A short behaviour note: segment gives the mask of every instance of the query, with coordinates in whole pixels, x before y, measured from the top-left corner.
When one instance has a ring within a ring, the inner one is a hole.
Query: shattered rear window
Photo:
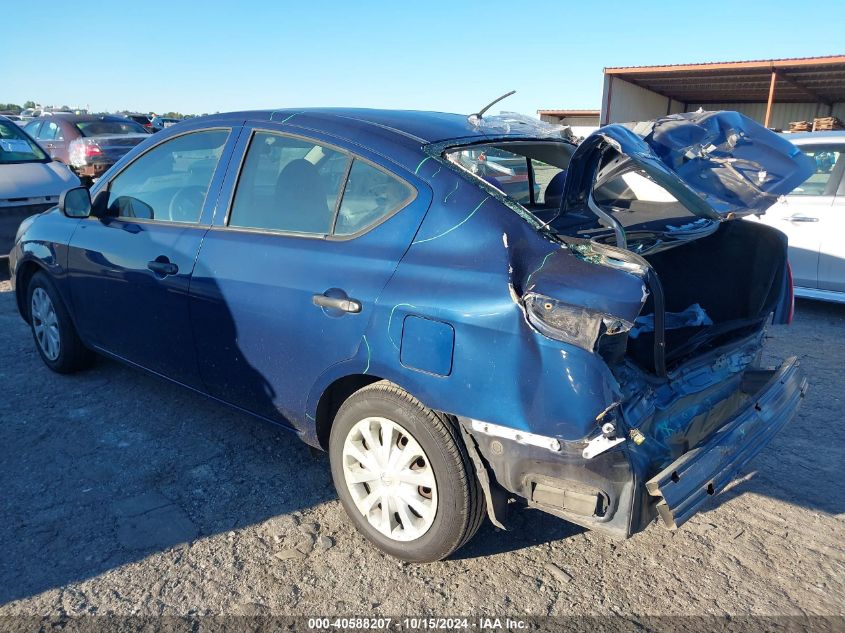
[[[559,206],[565,172],[575,147],[566,143],[542,141],[513,141],[471,145],[449,149],[444,155],[446,159],[501,191],[511,200],[529,209]]]

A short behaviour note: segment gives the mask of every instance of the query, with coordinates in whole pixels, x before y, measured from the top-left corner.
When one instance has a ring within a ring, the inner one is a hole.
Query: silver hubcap
[[[56,311],[48,294],[41,288],[36,288],[32,296],[31,311],[32,325],[39,345],[43,353],[49,360],[54,361],[58,358],[60,351],[60,338]]]
[[[397,423],[383,417],[368,417],[356,423],[346,437],[343,449],[343,471],[346,485],[357,508],[372,526],[382,534],[396,541],[410,541],[422,537],[433,524],[437,509],[437,486],[429,460],[422,448],[409,432]]]

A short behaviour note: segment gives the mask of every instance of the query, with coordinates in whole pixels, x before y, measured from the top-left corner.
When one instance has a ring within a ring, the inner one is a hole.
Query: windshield
[[[529,209],[545,209],[560,204],[566,169],[575,147],[567,143],[546,141],[511,141],[467,146],[448,150],[445,154],[446,159],[452,162],[498,189],[515,202]]]
[[[132,121],[115,121],[93,120],[91,121],[80,121],[75,124],[83,136],[90,137],[134,134],[147,134],[146,130],[140,125]]]
[[[15,164],[37,162],[46,163],[50,160],[44,151],[14,123],[6,121],[0,121],[0,164]]]

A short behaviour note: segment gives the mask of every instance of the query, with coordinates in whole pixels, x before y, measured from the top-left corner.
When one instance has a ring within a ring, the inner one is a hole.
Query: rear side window
[[[339,211],[334,234],[342,236],[351,235],[364,229],[408,203],[413,196],[414,190],[407,184],[390,174],[359,160],[355,160],[350,171]]]
[[[136,134],[147,134],[146,130],[140,125],[132,121],[112,121],[95,120],[91,121],[81,121],[76,123],[76,126],[80,131],[83,136],[90,137],[115,135]]]
[[[547,142],[518,141],[466,146],[447,151],[444,155],[446,159],[498,189],[515,202],[532,209],[542,209],[560,206],[566,170],[574,148],[571,144],[552,141]]]
[[[346,154],[323,146],[313,141],[258,131],[252,139],[242,168],[229,219],[229,226],[321,235],[330,234],[340,194],[350,159]]]
[[[124,218],[135,218],[168,222],[198,223],[211,180],[229,134],[229,130],[209,130],[183,135],[160,144],[137,159],[121,172],[109,185],[109,214]]]

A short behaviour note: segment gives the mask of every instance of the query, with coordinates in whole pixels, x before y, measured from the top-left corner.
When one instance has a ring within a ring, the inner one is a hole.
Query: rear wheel
[[[329,449],[333,479],[342,503],[356,527],[371,541],[387,553],[407,561],[428,562],[445,558],[468,541],[478,529],[483,518],[484,504],[470,460],[458,435],[458,429],[450,419],[425,407],[417,400],[393,384],[382,381],[359,390],[342,405],[332,427]]]
[[[61,298],[47,274],[39,271],[31,279],[28,288],[28,300],[31,330],[39,354],[46,365],[51,369],[59,373],[70,373],[89,366],[94,354],[83,345],[77,334],[73,323]]]

